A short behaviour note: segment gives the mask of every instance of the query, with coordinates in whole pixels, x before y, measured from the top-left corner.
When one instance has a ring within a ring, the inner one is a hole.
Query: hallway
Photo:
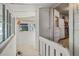
[[[16,52],[18,53],[19,50],[21,52],[23,56],[37,56],[38,54],[38,50],[36,49],[35,42],[35,32],[25,31],[21,32],[18,32],[16,36]]]
[[[35,4],[22,4],[14,3],[10,3],[8,4],[0,4],[0,8],[1,8],[0,12],[1,17],[0,22],[1,26],[0,24],[0,55],[6,55],[23,56],[68,56],[73,55],[74,52],[76,52],[75,55],[79,55],[77,53],[78,44],[77,46],[78,41],[77,37],[76,37],[78,33],[79,32],[73,30],[78,30],[78,28],[77,27],[72,25],[74,22],[74,17],[77,18],[79,17],[73,15],[74,13],[78,11],[73,12],[73,8],[74,8],[76,7],[74,7],[70,6],[74,4],[64,3],[49,3],[51,4],[46,3],[40,4],[42,3],[37,4],[33,3]],[[11,49],[11,47],[13,48],[15,49]],[[12,53],[11,50],[12,50],[13,50]],[[14,51],[15,51],[14,54],[13,51]],[[75,27],[76,29],[73,28]],[[73,7],[71,8],[69,7]],[[75,25],[77,25],[76,23]],[[75,31],[75,35],[74,33]]]
[[[62,8],[64,7],[61,5],[65,5],[65,9],[67,7],[68,9],[68,4],[51,3],[49,4],[47,3],[43,4],[39,3],[41,4],[23,4],[12,3],[8,4],[2,4],[0,5],[2,9],[1,10],[2,13],[0,14],[3,16],[1,20],[1,24],[4,26],[0,26],[1,29],[0,30],[2,34],[1,34],[2,39],[0,39],[0,40],[3,44],[2,43],[0,51],[2,52],[2,50],[5,52],[1,55],[5,55],[8,50],[9,54],[7,54],[8,55],[12,54],[18,56],[62,56],[66,55],[65,56],[69,55],[68,49],[63,47],[62,44],[59,44],[58,41],[60,38],[64,38],[65,36],[64,27],[65,29],[64,22],[63,15],[68,17],[69,16],[62,13],[66,11],[62,9],[63,12],[60,11],[61,7]],[[14,51],[16,51],[15,53],[11,53],[11,50],[9,50],[11,46],[13,47],[17,46],[16,47]],[[12,40],[13,37],[14,40],[11,44],[10,40]],[[2,48],[6,48],[5,47],[7,48],[4,51]],[[60,8],[60,9],[58,8],[59,6]],[[65,19],[68,20],[68,19],[69,18]],[[14,34],[13,35],[13,36],[10,35]],[[15,39],[14,37],[15,35]],[[8,41],[7,39],[8,37]]]

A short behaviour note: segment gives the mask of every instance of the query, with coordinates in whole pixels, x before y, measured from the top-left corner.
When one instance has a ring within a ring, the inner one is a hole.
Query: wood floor
[[[62,45],[63,47],[68,48],[69,48],[69,38],[64,38],[66,39],[61,39],[58,43]]]

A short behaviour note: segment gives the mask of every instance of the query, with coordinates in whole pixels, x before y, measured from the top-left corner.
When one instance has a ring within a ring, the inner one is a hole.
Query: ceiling
[[[61,13],[65,15],[68,15],[69,13],[69,4],[67,3],[61,3],[60,5],[55,8]]]
[[[29,17],[37,15],[35,14],[36,10],[36,8],[40,8],[49,7],[47,8],[51,7],[55,8],[61,13],[65,15],[68,15],[68,10],[69,12],[68,7],[69,7],[68,3],[10,3],[9,5],[8,3],[9,8],[13,11],[13,14],[14,16],[19,18],[20,17]]]
[[[12,3],[8,4],[11,9],[12,10],[14,15],[17,17],[26,17],[35,16],[36,7],[37,8],[48,7],[55,7],[59,5],[59,3]]]

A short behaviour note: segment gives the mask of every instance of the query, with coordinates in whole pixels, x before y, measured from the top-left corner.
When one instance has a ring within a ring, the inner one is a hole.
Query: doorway
[[[54,25],[56,26],[54,27],[54,31],[56,31],[56,27],[59,30],[58,33],[59,33],[59,37],[60,39],[58,41],[59,44],[61,44],[64,47],[69,49],[69,4],[68,3],[63,3],[61,4],[55,8],[55,11],[54,11]],[[56,32],[55,32],[56,33]],[[54,39],[55,39],[55,38]]]

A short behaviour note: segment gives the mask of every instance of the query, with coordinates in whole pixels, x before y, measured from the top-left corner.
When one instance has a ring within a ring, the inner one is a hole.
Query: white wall
[[[78,14],[79,10],[75,7],[78,7],[78,5],[74,4],[69,4],[69,44],[70,54],[75,56],[79,56],[79,12]]]
[[[70,11],[69,17],[70,15],[69,20],[70,20],[69,23],[70,27],[71,26],[69,30],[70,32],[70,38],[69,42],[70,46],[70,51],[72,55],[79,56],[79,9],[78,9],[75,7],[79,7],[79,5],[75,4],[70,4],[70,8],[71,6],[69,13]],[[73,10],[73,8],[74,8],[74,9]],[[73,55],[73,53],[74,53],[74,54]]]
[[[74,8],[74,39],[73,37],[74,41],[74,55],[79,56],[79,9],[75,8],[77,7],[79,7],[79,5],[74,4],[75,7]],[[78,11],[77,12],[77,10],[78,10]]]
[[[4,49],[0,55],[3,56],[16,56],[16,43],[15,36],[14,36],[7,45]],[[7,40],[8,40],[8,39],[7,38]],[[3,43],[4,43],[4,42],[3,41]]]
[[[28,17],[17,18],[17,20],[20,20],[22,24],[23,23],[34,24],[35,24],[36,18],[35,16],[30,17],[32,16]]]
[[[38,45],[39,39],[39,8],[37,7],[35,11],[36,11],[36,13],[35,20],[36,18],[35,25],[36,32],[35,34],[36,38],[35,36],[36,41],[35,44],[37,49],[39,50],[39,43]]]
[[[40,8],[39,11],[39,35],[45,38],[49,39],[49,8]]]
[[[50,27],[49,25],[50,31],[50,40],[55,40],[53,39],[54,37],[54,32],[53,34],[54,31],[54,27],[53,29],[54,25],[53,22],[54,24],[53,19],[54,21],[53,15],[54,11],[53,13],[53,8],[50,8],[49,12],[50,16],[49,15],[50,19],[49,21]]]

